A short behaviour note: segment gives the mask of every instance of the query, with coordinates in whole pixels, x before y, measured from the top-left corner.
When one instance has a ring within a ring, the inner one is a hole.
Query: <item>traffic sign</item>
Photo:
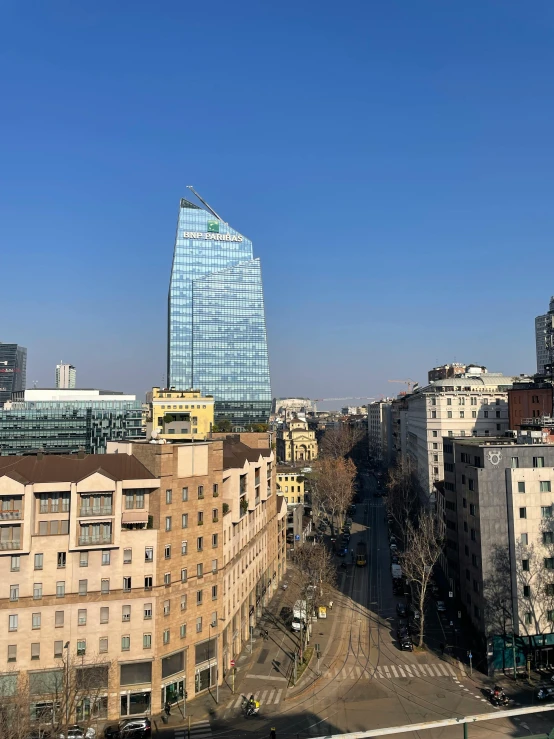
[[[300,535],[295,535],[295,539],[296,541],[300,541]]]
[[[232,659],[230,661],[230,666],[233,667],[235,666],[235,661],[236,660]]]

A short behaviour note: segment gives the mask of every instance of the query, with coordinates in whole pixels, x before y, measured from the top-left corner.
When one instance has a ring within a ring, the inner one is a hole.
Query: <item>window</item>
[[[551,518],[552,516],[552,506],[541,506],[541,518]]]
[[[547,613],[547,620],[550,622],[554,621],[554,610],[548,610]]]
[[[484,410],[483,414],[485,419],[489,417],[489,412],[488,410]]]
[[[129,635],[125,635],[121,637],[121,650],[124,651],[129,651],[130,649],[130,637]]]
[[[432,436],[433,438],[437,438],[438,436],[438,431],[434,430],[432,432]]]
[[[216,533],[217,534],[212,534],[212,548],[217,548],[218,546],[218,534]]]
[[[172,527],[172,517],[170,516],[166,516],[165,519],[165,529],[166,531],[170,531]]]
[[[549,481],[540,481],[540,492],[551,492],[551,482]]]
[[[518,481],[518,493],[525,493],[525,482],[523,481]]]
[[[150,620],[152,617],[152,603],[148,603],[143,605],[143,618],[146,620]]]
[[[186,624],[181,624],[180,627],[180,637],[182,638],[186,638]]]
[[[477,560],[477,556],[474,554],[471,555],[472,559],[472,565],[476,567],[478,566]]]
[[[473,589],[475,593],[479,593],[479,584],[474,578],[473,583]]]
[[[152,636],[150,633],[147,633],[143,634],[143,648],[146,649],[150,649],[152,645]]]
[[[184,529],[188,528],[188,514],[186,513],[184,514],[182,514],[182,528]]]
[[[453,416],[452,411],[447,411],[447,418],[451,419]]]
[[[109,607],[101,607],[100,610],[100,623],[104,624],[109,622]]]
[[[196,599],[197,605],[201,605],[203,601],[203,592],[202,590],[198,590],[196,594]]]
[[[183,487],[182,490],[182,500],[183,502],[187,502],[188,500],[188,487]]]
[[[103,566],[108,565],[110,565],[111,559],[111,554],[110,550],[102,550],[102,564]]]
[[[467,556],[469,556],[469,547],[466,545],[464,545],[464,549],[466,557]]]
[[[524,622],[527,626],[528,625],[532,624],[532,613],[530,612],[525,612],[524,615]]]
[[[31,643],[31,658],[32,660],[36,660],[40,659],[40,643]]]
[[[168,573],[164,573],[164,584],[166,587],[171,585],[171,574],[169,571]]]
[[[476,618],[480,618],[480,609],[475,604],[474,609],[474,614]]]
[[[132,549],[130,548],[124,548],[123,553],[123,562],[124,564],[128,564],[132,562]]]
[[[81,551],[79,554],[79,566],[82,567],[88,567],[88,551]]]
[[[166,616],[170,614],[170,600],[165,600],[163,603],[163,615]]]
[[[167,629],[163,631],[163,643],[164,645],[169,643],[170,641],[170,631],[171,630]]]
[[[548,544],[554,544],[554,532],[550,531],[545,531],[547,532],[543,532],[542,539],[543,544],[547,545]]]
[[[447,398],[447,405],[450,406],[452,405],[452,398],[448,397],[450,398]]]
[[[15,662],[17,659],[17,646],[15,645],[9,645],[8,648],[8,662]]]
[[[462,500],[463,508],[467,508],[467,500],[466,498],[462,498]]]
[[[99,640],[99,652],[102,653],[108,652],[108,638],[106,637],[100,637]]]
[[[525,519],[526,517],[526,508],[524,507],[520,507],[519,510],[519,518],[521,519]]]
[[[203,525],[203,520],[204,522],[203,516],[203,512],[201,511],[199,511],[197,515],[197,521],[198,525]]]
[[[212,600],[216,600],[218,596],[217,591],[217,585],[213,585],[212,588]]]
[[[201,633],[202,631],[202,617],[198,617],[196,620],[196,633]]]
[[[182,555],[187,555],[188,543],[187,541],[182,541],[181,552]]]
[[[465,417],[465,413],[464,411],[460,411],[460,418],[464,418]]]
[[[171,504],[172,500],[172,490],[170,489],[166,489],[166,495],[165,493],[166,500],[166,504]]]
[[[463,524],[464,530],[464,532],[468,533],[468,525],[466,521],[465,520]]]
[[[476,509],[475,504],[470,504],[469,508],[471,517],[472,516],[475,516],[475,513]]]
[[[466,569],[466,578],[468,581],[471,580],[471,574],[469,569]]]
[[[533,467],[536,468],[543,468],[544,466],[544,457],[534,457],[533,460]]]
[[[511,457],[511,467],[514,468],[519,468],[519,459],[516,455],[516,457]]]
[[[10,558],[10,570],[13,572],[18,572],[20,569],[20,556],[18,555],[12,555]]]
[[[56,611],[55,614],[55,626],[56,628],[65,626],[64,625],[64,612],[62,611]]]
[[[110,590],[110,580],[108,579],[102,579],[101,582],[101,593],[104,594],[109,594]]]
[[[43,555],[44,554],[40,553],[34,555],[34,569],[37,570],[42,570],[43,568]]]
[[[131,589],[131,577],[129,576],[127,577],[123,577],[123,590],[126,591],[130,591]]]
[[[65,581],[58,581],[56,584],[56,597],[64,597],[65,595]]]
[[[436,398],[431,398],[430,400],[430,404],[433,406],[436,406]]]
[[[15,632],[18,628],[18,615],[9,615],[9,631]]]
[[[203,549],[203,537],[198,537],[197,540],[197,551],[202,551]]]
[[[218,561],[217,559],[213,559],[212,562],[212,572],[213,574],[217,573],[218,569]]]
[[[471,529],[470,536],[471,534],[471,539],[472,541],[476,541],[476,533],[474,529]]]
[[[87,621],[87,610],[85,609],[78,609],[78,625],[86,625]]]
[[[202,485],[200,486],[198,486],[198,499],[203,499],[204,497],[204,489]]]
[[[477,411],[473,410],[472,411],[472,418],[477,418]]]
[[[530,592],[530,586],[528,585],[524,585],[523,588],[523,596],[526,598],[530,598],[531,593]]]
[[[131,605],[123,605],[122,608],[122,621],[130,621],[131,617]]]
[[[439,449],[438,448],[438,443],[434,442],[432,444],[432,448],[435,450]]]
[[[466,477],[463,473],[461,476],[461,482],[462,484],[466,484]]]
[[[171,557],[171,545],[165,545],[164,550],[164,558],[166,559],[170,559]]]
[[[32,616],[32,629],[40,629],[41,627],[41,614],[40,612],[38,613],[33,613]]]
[[[82,639],[84,640],[77,640],[77,655],[80,656],[84,656],[86,653],[86,640]]]
[[[150,590],[152,589],[152,576],[145,576],[144,581],[144,585],[145,589]]]
[[[214,484],[213,485],[213,497],[218,497],[219,494],[218,489],[218,484],[216,483]]]
[[[57,567],[60,568],[65,568],[66,566],[66,552],[58,552],[57,557]]]
[[[474,491],[474,480],[470,478],[468,480],[468,486],[470,491]]]
[[[554,583],[550,583],[546,584],[545,589],[546,595],[551,597],[554,596]]]
[[[521,533],[520,538],[520,542],[522,546],[527,546],[528,544],[528,534],[526,533]]]
[[[529,559],[523,559],[521,560],[522,564],[522,571],[529,571]],[[546,563],[545,566],[546,568]]]
[[[436,419],[437,417],[437,413],[434,409],[432,412],[431,410],[431,418]]]
[[[498,409],[495,413],[495,417],[498,418],[502,417],[501,416],[500,410],[499,412]]]
[[[33,588],[33,597],[34,599],[38,599],[42,598],[42,583],[34,583]]]
[[[152,562],[153,560],[153,547],[145,547],[145,562]]]
[[[215,524],[218,520],[218,509],[216,508],[214,509],[212,509],[212,520]]]
[[[544,568],[547,569],[554,569],[554,560],[553,556],[548,558],[544,558]],[[527,562],[527,568],[529,567],[528,563],[528,559]]]
[[[185,594],[181,596],[181,611],[185,611],[187,608],[187,595]]]
[[[79,580],[79,595],[86,595],[88,591],[88,580],[86,579],[81,579],[83,580]]]

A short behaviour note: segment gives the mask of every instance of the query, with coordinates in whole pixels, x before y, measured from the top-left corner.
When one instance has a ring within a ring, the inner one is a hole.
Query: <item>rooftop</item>
[[[267,457],[271,455],[271,449],[267,448],[252,448],[237,439],[228,436],[223,442],[223,470],[234,468],[242,468],[246,461],[251,462],[258,462],[261,457]]]
[[[103,455],[86,455],[81,457],[76,455],[68,455],[4,456],[0,457],[0,477],[7,476],[25,484],[57,482],[77,482],[97,472],[115,480],[156,479],[154,475],[134,457],[126,454],[107,454]]]
[[[448,378],[436,381],[427,386],[418,389],[409,397],[415,397],[423,393],[432,393],[438,391],[454,391],[455,387],[459,391],[469,390],[487,390],[499,387],[506,388],[510,388],[516,383],[522,380],[521,376],[505,376],[501,373],[486,373],[488,374],[474,375],[467,374],[460,376]]]

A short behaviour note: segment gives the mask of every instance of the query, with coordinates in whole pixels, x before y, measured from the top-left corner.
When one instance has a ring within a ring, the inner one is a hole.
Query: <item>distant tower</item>
[[[7,401],[12,400],[12,393],[24,391],[26,386],[26,371],[27,349],[17,344],[0,343],[0,408]]]
[[[545,373],[546,365],[551,365],[554,360],[554,297],[551,296],[548,313],[536,317],[535,322],[536,345],[537,365],[537,371],[540,375]]]
[[[76,370],[74,366],[69,364],[60,363],[56,367],[56,388],[61,388],[68,389],[76,387]]]

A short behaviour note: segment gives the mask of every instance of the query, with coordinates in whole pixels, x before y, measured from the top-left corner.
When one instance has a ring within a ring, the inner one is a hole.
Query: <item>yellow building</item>
[[[195,440],[203,440],[207,439],[214,422],[214,396],[202,396],[199,390],[177,390],[173,388],[167,389],[155,387],[147,394],[148,416],[146,431],[148,439],[153,433],[157,438],[172,441]]]
[[[300,469],[289,467],[278,467],[276,475],[277,494],[282,494],[287,504],[291,504],[304,503],[305,485],[305,476]]]
[[[298,418],[294,418],[289,422],[278,429],[277,434],[277,457],[280,462],[291,462],[310,461],[316,459],[318,455],[318,445],[315,436],[315,432],[310,430],[306,422]]]

